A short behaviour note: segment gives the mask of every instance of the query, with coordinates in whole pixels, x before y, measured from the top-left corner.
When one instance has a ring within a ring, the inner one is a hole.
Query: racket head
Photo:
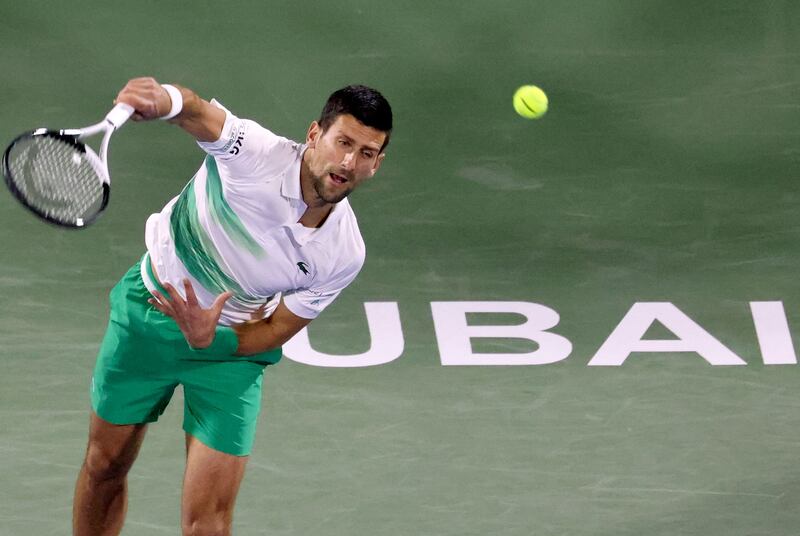
[[[14,139],[3,154],[2,167],[5,182],[11,192],[20,203],[43,220],[62,227],[77,229],[83,228],[94,222],[107,206],[110,193],[108,174],[100,158],[74,135],[59,131],[39,129],[23,134]]]

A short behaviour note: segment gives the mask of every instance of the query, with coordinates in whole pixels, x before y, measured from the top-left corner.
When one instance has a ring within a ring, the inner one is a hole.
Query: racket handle
[[[120,102],[116,104],[114,108],[106,115],[105,120],[112,124],[116,130],[120,128],[130,117],[134,112],[134,108],[128,104]]]

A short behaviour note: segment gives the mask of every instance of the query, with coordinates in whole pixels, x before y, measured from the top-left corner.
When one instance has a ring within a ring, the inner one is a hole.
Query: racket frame
[[[72,229],[81,229],[94,222],[104,211],[109,202],[110,194],[110,176],[108,171],[107,158],[109,142],[114,131],[125,123],[134,112],[134,108],[124,103],[118,103],[106,116],[103,120],[93,125],[78,129],[51,130],[46,128],[40,128],[17,136],[4,151],[2,161],[2,170],[5,182],[10,191],[19,202],[36,215],[49,223],[62,227]],[[103,192],[99,209],[90,218],[77,218],[73,221],[66,221],[49,217],[45,212],[30,204],[24,195],[16,185],[9,163],[9,156],[14,146],[22,140],[45,135],[70,145],[85,157],[99,177]],[[103,136],[100,147],[100,156],[81,141],[102,132]]]

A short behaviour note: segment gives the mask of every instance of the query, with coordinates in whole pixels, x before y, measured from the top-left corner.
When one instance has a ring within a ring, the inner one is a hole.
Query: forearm
[[[294,333],[288,334],[279,332],[269,321],[269,318],[264,320],[252,321],[232,326],[238,340],[238,344],[236,355],[243,356],[249,356],[269,351],[280,347],[291,338]]]
[[[181,111],[168,121],[181,127],[199,141],[204,142],[212,142],[219,139],[226,119],[226,112],[200,97],[190,89],[173,84],[169,84],[178,89],[182,98],[182,104],[173,102],[173,98],[166,88],[152,77],[130,79],[118,94],[116,102],[124,102],[133,107],[135,111],[131,118],[135,121],[154,120],[168,116],[175,105]]]
[[[257,354],[281,347],[298,332],[309,324],[312,320],[297,316],[288,309],[282,300],[271,315],[265,319],[254,320],[233,326],[234,331],[238,338],[238,348],[236,353],[243,356]]]
[[[200,142],[212,142],[218,140],[222,132],[226,117],[225,111],[213,105],[188,88],[173,84],[180,91],[183,98],[183,107],[180,113],[174,118],[169,121],[179,126]]]

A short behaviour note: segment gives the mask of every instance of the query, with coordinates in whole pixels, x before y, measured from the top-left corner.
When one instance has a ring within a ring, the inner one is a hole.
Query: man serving
[[[379,91],[363,86],[349,86],[331,94],[318,120],[311,122],[304,145],[276,135],[252,121],[236,117],[216,101],[207,102],[188,89],[143,78],[130,80],[116,98],[134,107],[133,120],[167,119],[193,136],[208,156],[181,193],[146,221],[146,255],[128,271],[111,292],[111,315],[92,378],[92,411],[87,452],[76,486],[73,510],[73,531],[76,536],[120,534],[127,505],[127,475],[143,441],[147,423],[157,421],[178,385],[183,385],[187,457],[182,500],[183,534],[230,534],[234,503],[252,445],[260,404],[263,369],[281,359],[281,345],[316,318],[359,273],[366,253],[354,213],[346,197],[380,168],[392,128],[392,109]]]

